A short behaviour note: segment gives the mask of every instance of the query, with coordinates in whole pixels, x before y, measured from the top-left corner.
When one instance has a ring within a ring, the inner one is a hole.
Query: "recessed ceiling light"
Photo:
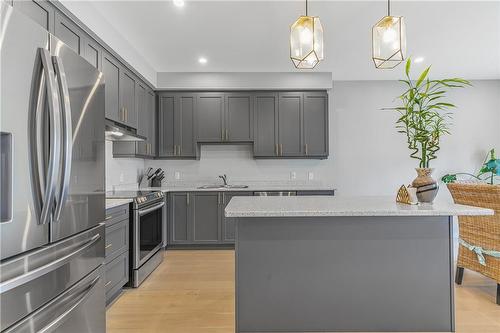
[[[174,5],[178,7],[183,7],[185,5],[185,1],[183,0],[173,0]]]
[[[201,64],[205,64],[209,61],[204,57],[200,57],[198,60],[199,63]]]
[[[424,61],[424,57],[417,57],[414,59],[414,63],[422,63]]]

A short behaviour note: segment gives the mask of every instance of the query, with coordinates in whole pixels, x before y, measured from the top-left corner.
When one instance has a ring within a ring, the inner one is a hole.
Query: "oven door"
[[[133,268],[137,269],[141,266],[162,247],[163,223],[163,208],[166,202],[162,201],[153,205],[135,210],[133,233]]]

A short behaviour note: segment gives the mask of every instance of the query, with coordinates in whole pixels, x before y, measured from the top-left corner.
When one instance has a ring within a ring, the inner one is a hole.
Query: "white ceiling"
[[[187,1],[183,8],[175,7],[171,0],[157,1],[92,1],[92,6],[118,31],[157,72],[284,72],[295,71],[289,59],[288,37],[290,24],[300,15],[304,13],[304,1]],[[500,1],[392,1],[392,14],[405,16],[407,28],[408,55],[426,58],[420,67],[432,64],[434,76],[460,76],[472,79],[500,79]],[[375,70],[371,58],[371,28],[386,12],[386,1],[309,1],[309,14],[320,16],[325,32],[325,59],[314,71],[332,72],[334,80],[371,80],[400,78],[402,67],[393,71],[387,70]],[[197,63],[200,56],[207,57],[208,63],[204,65]]]

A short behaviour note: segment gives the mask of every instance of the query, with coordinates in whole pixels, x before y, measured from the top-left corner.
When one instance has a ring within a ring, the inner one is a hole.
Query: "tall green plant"
[[[406,61],[405,73],[406,79],[399,81],[405,84],[406,91],[397,98],[402,102],[402,106],[391,108],[397,111],[401,115],[396,123],[396,127],[399,133],[404,133],[407,137],[407,144],[411,152],[410,157],[419,160],[419,167],[424,168],[428,168],[432,160],[436,159],[440,146],[440,136],[450,133],[449,129],[453,113],[449,111],[457,106],[445,101],[446,94],[450,88],[462,88],[471,85],[469,81],[459,78],[454,78],[438,80],[430,80],[428,76],[431,66],[427,67],[420,75],[415,82],[410,76],[411,58]]]

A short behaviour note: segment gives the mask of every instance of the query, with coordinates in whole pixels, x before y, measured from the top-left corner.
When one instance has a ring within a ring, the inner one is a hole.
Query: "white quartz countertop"
[[[106,204],[106,209],[110,209],[116,207],[131,203],[134,200],[130,199],[106,199],[105,206]]]
[[[263,182],[234,182],[236,183],[229,182],[233,185],[247,185],[247,188],[221,188],[203,189],[198,187],[205,185],[222,185],[219,183],[212,182],[200,183],[195,183],[171,182],[164,186],[158,188],[150,187],[140,188],[143,190],[160,190],[164,192],[177,192],[204,191],[208,192],[231,191],[229,192],[240,191],[256,192],[263,191],[328,191],[335,190],[334,186],[330,184],[319,182],[299,182],[295,183],[291,182],[261,181]]]
[[[448,202],[435,202],[434,204],[410,205],[396,203],[394,197],[344,197],[322,196],[302,196],[298,197],[234,197],[225,208],[225,217],[285,217],[344,216],[458,216],[493,215],[494,211],[489,209],[460,205]]]

